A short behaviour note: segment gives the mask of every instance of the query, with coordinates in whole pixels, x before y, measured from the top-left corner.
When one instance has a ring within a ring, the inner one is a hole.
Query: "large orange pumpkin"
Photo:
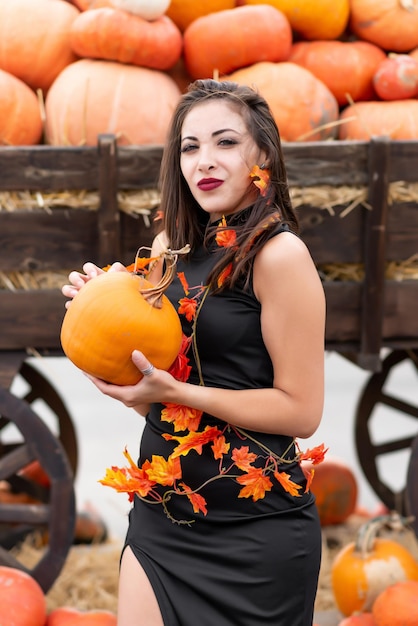
[[[44,626],[46,619],[46,600],[43,592],[40,586],[35,579],[25,572],[21,570],[4,566],[0,566],[0,623],[9,626]]]
[[[123,10],[108,8],[104,8],[82,12],[73,22],[70,35],[71,47],[78,56],[85,57],[110,60],[162,70],[166,70],[174,66],[181,56],[183,41],[181,32],[171,19],[166,16],[161,16],[153,21],[149,21],[139,16],[130,14]]]
[[[96,610],[82,611],[69,607],[61,607],[53,610],[49,615],[45,626],[116,626],[117,622],[116,616],[112,612],[105,610]]]
[[[177,25],[183,32],[193,21],[202,16],[219,11],[231,9],[235,7],[235,0],[171,0],[171,1],[166,13]]]
[[[336,555],[331,570],[331,582],[336,605],[343,615],[348,616],[357,611],[371,611],[373,604],[380,593],[394,583],[405,580],[413,580],[418,581],[418,564],[411,553],[404,546],[394,539],[375,537],[380,529],[391,520],[391,516],[381,516],[366,522],[359,530],[355,541],[348,544]]]
[[[60,72],[77,58],[70,46],[69,33],[72,23],[79,13],[78,8],[63,0],[15,0],[8,2],[0,2],[0,68],[19,78],[32,88],[46,91]]]
[[[418,581],[402,581],[388,587],[378,596],[373,605],[372,612],[376,626],[417,626],[418,622]]]
[[[176,310],[161,290],[156,303],[147,300],[147,296],[154,291],[152,285],[140,276],[126,272],[107,272],[87,282],[73,300],[64,317],[61,330],[61,342],[65,355],[80,369],[94,376],[115,384],[124,385],[135,384],[143,377],[131,360],[132,350],[139,349],[159,369],[169,369],[179,352],[181,346],[182,334],[181,324]]]
[[[38,100],[35,94],[24,82],[7,72],[0,70],[0,145],[33,145],[39,143],[42,136],[43,126],[40,108]]]
[[[351,11],[350,16],[350,30],[359,38],[373,43],[388,51],[397,52],[407,52],[418,46],[418,2],[414,0],[350,0]]]
[[[353,514],[356,508],[358,493],[358,487],[356,479],[350,467],[341,459],[327,456],[322,463],[315,465],[308,463],[303,464],[304,471],[307,472],[314,470],[313,480],[311,486],[311,490],[315,497],[321,524],[323,526],[338,524],[345,522],[349,516]]]
[[[174,81],[164,72],[157,70],[109,61],[82,59],[64,69],[52,86],[45,101],[46,120],[45,127],[47,144],[56,145],[96,145],[98,133],[112,133],[117,135],[119,145],[134,144],[164,144],[172,114],[180,96],[180,90]]]
[[[336,39],[344,33],[348,22],[350,9],[350,0],[245,0],[245,4],[249,5],[260,4],[268,4],[273,6],[283,12],[288,18],[293,30],[300,34],[303,38],[308,40],[327,39]]]
[[[248,66],[257,62],[266,61],[276,62],[285,60],[289,57],[292,41],[292,33],[290,25],[283,13],[267,5],[253,6],[243,6],[228,10],[216,12],[196,19],[184,32],[184,56],[186,69],[193,78],[211,78],[216,70],[222,76],[240,68]]]
[[[234,72],[225,78],[238,83],[256,87],[267,100],[280,131],[281,136],[284,141],[318,141],[333,138],[336,134],[334,123],[338,120],[339,112],[338,104],[334,96],[326,86],[309,71],[295,63],[285,62],[278,63],[262,62]]]
[[[418,139],[418,101],[414,99],[405,100],[360,102],[345,108],[340,115],[339,139],[346,140],[370,140],[372,136],[387,136],[395,140],[401,140]]]
[[[288,60],[304,67],[309,70],[329,88],[336,98],[339,105],[345,105],[350,101],[354,102],[373,99],[377,96],[373,86],[373,77],[381,62],[386,59],[386,55],[382,49],[375,45],[364,41],[335,41],[320,40],[316,41],[297,41],[293,46]]]

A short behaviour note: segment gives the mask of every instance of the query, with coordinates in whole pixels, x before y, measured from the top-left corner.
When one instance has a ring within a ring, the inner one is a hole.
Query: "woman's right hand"
[[[67,309],[70,305],[72,300],[78,293],[83,286],[90,280],[105,272],[106,271],[91,262],[87,262],[83,266],[84,273],[73,271],[68,275],[69,284],[64,285],[61,290],[64,296],[70,299],[64,304]],[[121,263],[117,262],[110,267],[108,271],[127,271],[125,266]]]

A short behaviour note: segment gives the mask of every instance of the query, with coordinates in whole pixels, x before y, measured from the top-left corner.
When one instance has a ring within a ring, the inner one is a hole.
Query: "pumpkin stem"
[[[140,291],[145,300],[150,303],[151,306],[158,308],[162,308],[162,297],[165,291],[171,283],[174,278],[177,264],[178,255],[183,254],[187,254],[190,250],[190,245],[188,244],[179,250],[172,250],[168,249],[162,252],[160,256],[165,259],[165,271],[160,281],[153,287],[142,289]]]
[[[372,551],[374,542],[379,532],[384,528],[385,528],[395,531],[405,530],[410,523],[414,520],[414,516],[404,517],[400,516],[396,511],[394,511],[386,515],[376,516],[361,526],[358,532],[355,543],[355,551],[362,554],[363,558]]]
[[[404,9],[410,12],[414,12],[415,8],[414,4],[414,0],[400,0],[400,6]]]

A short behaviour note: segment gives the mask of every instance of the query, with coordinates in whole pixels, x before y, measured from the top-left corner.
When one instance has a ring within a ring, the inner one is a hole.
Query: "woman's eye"
[[[185,153],[190,152],[197,149],[199,147],[195,144],[185,144],[181,149],[181,153]]]
[[[237,143],[237,141],[233,139],[225,138],[220,140],[219,144],[222,145],[229,146],[238,144]]]

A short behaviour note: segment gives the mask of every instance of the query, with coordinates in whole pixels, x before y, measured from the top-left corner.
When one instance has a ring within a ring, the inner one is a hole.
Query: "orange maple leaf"
[[[173,485],[176,480],[181,478],[182,474],[180,459],[170,456],[167,460],[163,457],[159,455],[153,455],[151,462],[147,468],[146,473],[149,479],[161,485]]]
[[[217,286],[220,287],[223,285],[232,272],[233,266],[231,261],[222,271],[221,271],[217,279]]]
[[[232,458],[236,466],[240,469],[244,471],[249,471],[252,466],[251,464],[256,460],[257,456],[255,453],[249,453],[249,446],[242,446],[239,448],[234,448],[232,452]]]
[[[171,403],[166,403],[164,408],[161,413],[161,420],[174,424],[174,428],[175,432],[187,430],[195,432],[198,428],[202,417],[202,411],[182,405]]]
[[[186,354],[193,338],[186,336],[183,332],[182,337],[182,341],[180,350],[175,360],[169,369],[169,373],[175,378],[180,381],[184,382],[188,380],[192,368],[189,364],[189,359]]]
[[[237,478],[238,483],[245,485],[240,491],[238,498],[247,498],[252,497],[254,502],[265,497],[265,493],[271,490],[273,485],[269,477],[263,474],[262,468],[256,468],[252,467],[249,472]]]
[[[212,445],[212,449],[214,454],[214,458],[217,459],[222,459],[224,454],[228,453],[228,452],[230,448],[230,443],[226,443],[225,435],[221,435],[214,440]]]
[[[305,489],[305,493],[307,493],[310,489],[314,477],[315,471],[316,470],[312,468],[311,470],[307,471],[308,470],[303,470],[307,481]]]
[[[185,294],[187,296],[189,293],[189,288],[187,280],[185,276],[184,272],[178,272],[177,275],[182,286]]]
[[[197,514],[201,510],[205,516],[207,513],[206,500],[199,494],[193,492],[184,482],[178,484],[183,488],[185,493],[191,503],[193,507],[193,511]]]
[[[165,433],[161,436],[168,441],[171,440],[175,440],[179,442],[170,457],[174,458],[187,455],[191,450],[195,450],[198,454],[202,454],[202,446],[214,440],[218,436],[223,433],[215,427],[206,426],[204,431],[200,432],[191,432],[185,436],[176,436]]]
[[[217,228],[217,231],[215,239],[218,246],[223,247],[236,247],[236,233],[234,229],[229,229],[228,230],[226,220],[224,215],[222,219]]]
[[[196,311],[198,303],[196,299],[184,297],[179,300],[180,307],[178,309],[178,314],[184,314],[186,318],[189,322],[193,320],[196,315]]]
[[[307,460],[311,460],[313,465],[317,465],[323,461],[326,453],[329,449],[324,449],[324,445],[323,443],[311,449],[310,448],[300,455],[300,461]]]
[[[270,179],[269,169],[261,169],[258,165],[254,165],[250,173],[251,178],[253,178],[253,184],[259,188],[262,196],[266,196],[268,186]]]
[[[283,472],[279,472],[274,472],[274,476],[287,493],[291,493],[289,494],[293,496],[297,496],[301,495],[297,492],[303,487],[290,479],[290,474]]]
[[[111,487],[118,492],[124,492],[129,494],[131,500],[134,493],[137,493],[143,497],[147,496],[156,483],[147,476],[147,467],[146,462],[141,469],[135,466],[135,471],[133,472],[131,468],[119,468],[114,466],[106,471],[105,477],[97,482],[105,486]]]

